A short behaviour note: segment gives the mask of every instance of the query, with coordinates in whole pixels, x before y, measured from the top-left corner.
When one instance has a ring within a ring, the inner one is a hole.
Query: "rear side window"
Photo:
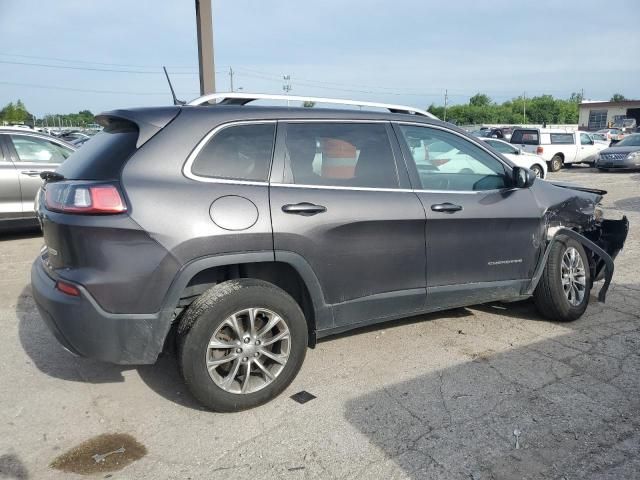
[[[550,140],[551,144],[573,144],[574,142],[574,138],[573,134],[559,133],[553,133],[551,134],[550,135]]]
[[[238,125],[227,127],[215,134],[200,151],[197,155],[191,167],[191,172],[197,176],[250,181],[268,181],[275,133],[275,123],[266,123],[264,124]]]
[[[329,123],[293,123],[287,125],[285,146],[289,169],[289,180],[296,184],[374,188],[398,188],[398,179],[394,157],[385,125],[381,124]]]
[[[114,180],[119,179],[122,168],[127,159],[136,151],[136,145],[138,137],[138,129],[135,124],[125,121],[111,122],[104,130],[94,136],[75,152],[56,170],[68,179],[99,180]]]
[[[514,144],[537,145],[539,144],[539,132],[536,130],[517,130],[513,132],[510,142]]]
[[[10,138],[17,155],[17,161],[22,162],[51,163],[53,164],[62,163],[73,151],[54,142],[45,139],[27,135],[10,135]]]

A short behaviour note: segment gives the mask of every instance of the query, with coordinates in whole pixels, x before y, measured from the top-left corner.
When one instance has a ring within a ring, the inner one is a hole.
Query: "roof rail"
[[[386,109],[393,113],[405,113],[425,116],[434,119],[438,118],[427,111],[408,106],[379,103],[340,99],[274,94],[256,94],[240,92],[232,92],[230,93],[217,93],[205,95],[197,98],[187,103],[187,105],[196,106],[211,103],[229,105],[244,105],[257,100],[279,100],[323,103],[364,107],[373,107]]]

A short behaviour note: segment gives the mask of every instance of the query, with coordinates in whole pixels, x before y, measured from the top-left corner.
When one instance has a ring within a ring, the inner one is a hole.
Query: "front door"
[[[8,135],[8,146],[19,176],[20,180],[22,211],[26,214],[31,214],[34,209],[34,201],[37,191],[43,183],[39,175],[43,171],[56,169],[73,151],[51,140],[32,135],[17,133]]]
[[[406,168],[398,169],[396,159],[400,154],[388,123],[306,122],[280,122],[274,168],[277,177],[280,164],[284,167],[282,179],[272,177],[270,196],[276,260],[292,254],[303,260],[313,269],[322,289],[325,303],[330,304],[335,324],[316,325],[320,329],[358,324],[405,315],[421,310],[425,303],[425,263],[424,236],[425,214],[419,199],[409,188]]]
[[[427,302],[429,309],[452,307],[512,297],[531,279],[540,250],[542,229],[542,210],[537,204],[530,189],[511,188],[510,168],[487,150],[455,132],[440,128],[401,124],[395,127],[403,148],[413,183],[426,211],[427,267]]]
[[[577,161],[588,163],[594,163],[597,155],[600,149],[596,146],[594,141],[589,135],[584,133],[580,133],[579,136],[580,141],[579,154],[578,152],[579,157]]]

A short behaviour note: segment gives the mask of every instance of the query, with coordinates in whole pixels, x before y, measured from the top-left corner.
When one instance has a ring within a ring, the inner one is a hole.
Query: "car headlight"
[[[627,160],[633,161],[640,162],[640,151],[635,151],[637,152],[632,152],[627,155]]]
[[[596,222],[600,222],[603,220],[604,216],[604,212],[601,206],[600,205],[596,205],[594,209],[594,217],[596,221]]]

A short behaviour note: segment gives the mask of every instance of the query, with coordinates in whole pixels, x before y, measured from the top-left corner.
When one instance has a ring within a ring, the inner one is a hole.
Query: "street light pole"
[[[212,0],[195,0],[197,31],[200,89],[201,95],[215,93],[215,78],[213,37],[212,14]]]

